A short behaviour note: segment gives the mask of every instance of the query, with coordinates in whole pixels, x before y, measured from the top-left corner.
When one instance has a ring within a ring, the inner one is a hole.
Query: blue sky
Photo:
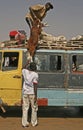
[[[29,36],[29,28],[25,20],[25,16],[26,14],[29,10],[29,6],[36,4],[45,4],[47,2],[51,2],[53,4],[54,8],[53,10],[50,10],[44,20],[44,22],[47,22],[50,26],[43,29],[46,31],[46,32],[55,36],[63,35],[68,39],[70,39],[75,36],[79,35],[83,35],[83,0],[1,0],[0,5],[0,41],[9,40],[9,35],[8,35],[10,31],[15,30],[21,30],[21,29],[26,31],[28,38]]]

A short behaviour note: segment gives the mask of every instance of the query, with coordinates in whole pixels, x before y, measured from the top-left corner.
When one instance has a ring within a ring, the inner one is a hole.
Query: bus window
[[[2,59],[2,53],[0,51],[0,69],[1,71],[1,67]]]
[[[17,69],[18,65],[19,53],[17,52],[5,52],[3,58],[3,68],[2,66],[3,71],[7,70],[5,71],[9,70],[13,70]]]
[[[62,66],[61,60],[61,56],[57,55],[50,55],[50,70],[52,71],[56,71],[61,70],[61,64]]]
[[[72,70],[75,71],[81,71],[82,73],[83,69],[83,55],[73,55],[72,58]]]
[[[74,55],[72,57],[72,71],[76,71],[77,69],[77,57],[78,56]]]
[[[78,55],[77,64],[77,71],[82,71],[83,73],[83,55]]]
[[[35,59],[34,59],[37,65],[37,71],[48,71],[48,56],[46,55],[35,55]]]

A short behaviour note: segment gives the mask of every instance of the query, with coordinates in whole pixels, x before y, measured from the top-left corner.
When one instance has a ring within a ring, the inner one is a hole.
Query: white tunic
[[[24,80],[23,87],[23,94],[34,94],[34,84],[33,86],[34,82],[36,85],[38,82],[38,74],[36,72],[27,70],[28,69],[23,69],[22,72]]]

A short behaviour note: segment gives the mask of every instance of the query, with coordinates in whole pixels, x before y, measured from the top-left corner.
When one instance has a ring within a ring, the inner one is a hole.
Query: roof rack
[[[44,41],[43,40],[41,44],[41,41],[39,45],[38,43],[39,47],[38,45],[39,49],[59,49],[72,50],[80,49],[81,51],[83,48],[83,41],[61,41],[51,42],[47,41],[49,42]]]
[[[40,40],[38,43],[38,49],[60,49],[65,50],[63,49],[68,50],[79,50],[77,49],[82,50],[83,50],[83,41],[78,40],[80,41],[75,40],[65,41],[54,41],[56,42],[50,41]],[[0,48],[0,49],[5,48],[26,48],[27,43],[25,42],[24,44],[20,44],[18,45],[17,41],[7,41],[3,43],[6,45],[1,47]]]

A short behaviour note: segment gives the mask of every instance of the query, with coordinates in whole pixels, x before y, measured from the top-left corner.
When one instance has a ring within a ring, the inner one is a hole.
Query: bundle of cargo
[[[4,48],[4,47],[8,48],[12,48],[25,47],[26,42],[27,40],[27,36],[25,31],[23,30],[14,30],[9,32],[9,36],[10,40],[4,41],[0,44],[0,48]]]
[[[62,35],[58,36],[54,36],[43,31],[42,31],[40,39],[42,40],[49,41],[53,42],[60,41],[64,43],[65,43],[66,39],[66,37]]]
[[[67,45],[69,46],[76,47],[80,48],[81,50],[83,47],[83,35],[76,35],[78,36],[74,37],[70,40],[69,40]]]
[[[5,41],[0,44],[0,48],[17,48],[22,47],[20,48],[25,48],[26,44],[26,42],[21,44],[20,43],[19,45],[17,40],[9,40]]]
[[[76,41],[76,40],[79,41],[83,41],[83,35],[77,35],[77,36],[72,38],[71,40]]]
[[[24,30],[13,30],[12,32],[11,30],[9,34],[10,40],[16,40],[18,44],[23,44],[27,38],[26,33]]]

